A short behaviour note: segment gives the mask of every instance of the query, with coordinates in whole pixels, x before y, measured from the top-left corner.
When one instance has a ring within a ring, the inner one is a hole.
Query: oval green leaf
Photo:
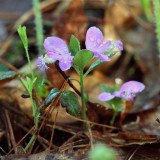
[[[70,51],[72,56],[75,56],[78,51],[80,51],[80,44],[77,38],[73,35],[72,35],[70,40],[69,49]]]
[[[6,71],[4,72],[0,72],[0,80],[2,80],[8,78],[12,78],[16,76],[17,75],[19,74],[14,71]]]
[[[44,106],[48,106],[55,97],[59,94],[60,94],[60,92],[58,88],[53,88],[50,92],[48,96],[46,98],[44,102]]]
[[[74,65],[78,66],[82,71],[84,68],[87,64],[93,57],[93,52],[92,52],[88,50],[82,50],[78,52],[75,56],[73,60],[74,64]]]
[[[71,91],[65,91],[61,94],[60,99],[61,105],[64,107],[66,107],[67,114],[68,113],[72,115],[77,117],[79,115],[80,111],[80,107],[77,95],[73,92]]]

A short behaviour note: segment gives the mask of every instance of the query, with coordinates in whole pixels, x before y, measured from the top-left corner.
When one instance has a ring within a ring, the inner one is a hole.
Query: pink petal
[[[143,91],[145,87],[146,86],[142,83],[137,81],[129,81],[125,83],[124,83],[121,88],[120,90],[121,92],[124,91],[132,93],[138,93]]]
[[[115,96],[110,93],[106,92],[104,92],[99,95],[99,100],[102,101],[108,101],[114,98]]]
[[[59,66],[62,71],[65,71],[71,68],[73,63],[73,61],[72,61],[74,57],[74,56],[69,55],[71,54],[63,54],[65,55],[61,56],[61,59],[59,61]]]
[[[121,92],[119,91],[117,91],[112,94],[115,96],[121,98]]]
[[[105,53],[107,50],[109,46],[110,48],[111,42],[109,39],[108,41],[104,41],[95,51],[101,54]]]
[[[124,91],[116,91],[118,92],[114,92],[113,95],[115,95],[117,97],[127,100],[132,100],[136,95],[133,93],[128,92]]]
[[[47,51],[52,52],[59,54],[64,54],[69,52],[68,49],[67,45],[64,40],[60,39],[62,38],[54,37],[49,37],[45,39],[44,43],[44,47]]]
[[[85,40],[86,49],[93,51],[92,49],[97,48],[99,47],[102,42],[103,38],[103,34],[102,33],[99,29],[100,28],[95,27],[91,27],[87,30],[86,37],[86,42]]]
[[[115,95],[117,97],[122,98],[126,100],[132,100],[136,95],[136,93],[138,93],[144,90],[145,86],[144,84],[136,81],[129,81],[125,83],[124,83],[121,88],[120,91],[112,93],[114,94],[112,95]]]
[[[51,52],[48,52],[47,54],[49,58],[53,58],[56,62],[56,60],[60,60],[62,56],[62,55],[55,53]]]
[[[98,53],[99,52],[94,52],[94,56],[97,57],[98,57],[103,61],[110,61],[111,60],[107,55]]]
[[[119,50],[123,50],[123,45],[121,41],[119,40],[114,40],[115,45]]]

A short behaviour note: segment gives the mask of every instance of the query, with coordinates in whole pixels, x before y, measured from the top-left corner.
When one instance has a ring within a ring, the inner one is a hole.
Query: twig
[[[46,144],[49,145],[49,144],[48,140],[44,138],[39,135],[38,134],[37,139],[41,144],[44,148],[45,149],[47,149]],[[15,122],[15,126],[16,125],[22,129],[27,132],[29,131],[29,129],[20,124],[15,121],[14,124]],[[31,134],[33,135],[32,131]]]
[[[73,116],[69,114],[66,115],[70,117],[73,119],[75,119],[79,121],[86,122],[90,124],[98,125],[99,126],[108,128],[112,129],[119,130],[120,128],[108,125],[96,123],[91,121],[83,120]]]
[[[57,118],[59,112],[59,108],[60,108],[59,106],[55,117],[55,118],[52,130],[51,139],[50,140],[49,149],[51,149],[52,142],[54,133],[55,126]],[[60,90],[61,91],[65,88],[67,81],[68,80],[66,80]],[[56,101],[55,106],[57,104],[60,98],[59,96]]]
[[[127,160],[131,160],[134,155],[141,146],[136,147],[134,150],[133,150],[129,156],[128,158],[128,156],[124,159]]]
[[[4,111],[8,125],[11,139],[12,144],[14,148],[15,153],[16,151],[16,143],[15,138],[12,127],[11,123],[7,110]]]
[[[80,131],[74,135],[70,138],[64,143],[63,144],[63,145],[59,147],[62,148],[67,144],[71,142],[76,138],[82,134],[83,134],[83,131]]]
[[[1,58],[0,59],[1,64],[2,63],[12,70],[16,72],[18,72],[18,69],[12,65]]]
[[[93,136],[90,124],[88,122],[87,124],[88,130],[90,141],[91,149],[93,149]]]
[[[56,68],[63,77],[64,79],[68,80],[68,83],[71,88],[73,88],[74,91],[80,96],[81,96],[81,93],[79,91],[73,84],[69,79],[69,78],[59,67],[57,63],[55,63]],[[95,104],[89,101],[86,103],[89,105],[95,106]]]
[[[69,80],[69,76],[66,75],[59,67],[57,63],[55,63],[56,68],[60,74],[64,77],[65,80],[68,80],[68,83],[71,88],[73,88],[78,95],[81,96],[81,93],[79,91],[79,89],[78,91],[76,87],[75,89],[75,87],[71,81]]]
[[[2,120],[4,121],[4,124],[6,135],[7,140],[8,144],[7,142],[8,146],[8,148],[9,150],[11,146],[10,143],[9,131],[6,118],[4,111],[0,105],[0,111]]]
[[[21,138],[21,140],[17,143],[15,147],[17,147],[29,134],[34,130],[35,126],[34,126],[28,131],[29,132],[25,134],[27,135],[23,136],[23,138]],[[40,131],[45,121],[45,119],[44,119],[40,127],[39,126],[39,131]],[[6,154],[9,155],[15,148],[14,147]],[[46,113],[44,113],[39,120],[40,121],[43,119]],[[47,112],[47,116],[48,114],[50,112]],[[49,109],[48,111],[50,111]],[[50,108],[51,110],[51,107]],[[37,135],[36,136],[37,138]],[[35,137],[35,139],[36,139],[36,138]]]
[[[57,118],[59,111],[59,106],[55,117],[54,124],[53,124],[51,136],[49,146],[49,150],[51,150],[52,143],[54,134],[55,126]]]
[[[29,134],[33,131],[34,127],[34,125],[23,138],[17,143],[15,147],[17,147]],[[6,154],[9,155],[15,148],[14,147]]]

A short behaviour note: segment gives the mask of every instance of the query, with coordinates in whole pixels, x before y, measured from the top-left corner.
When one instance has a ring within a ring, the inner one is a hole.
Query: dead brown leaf
[[[83,9],[82,2],[81,0],[73,0],[69,5],[66,10],[61,16],[52,29],[51,34],[55,36],[57,36],[63,39],[69,44],[69,42],[71,35],[73,35],[77,37],[80,42],[81,42],[84,40],[87,24],[88,21]],[[46,71],[48,80],[50,80],[54,85],[54,87],[59,88],[61,87],[64,82],[64,78],[61,75],[56,69],[54,65],[50,66],[50,68],[47,72]],[[68,74],[68,70],[66,73]]]

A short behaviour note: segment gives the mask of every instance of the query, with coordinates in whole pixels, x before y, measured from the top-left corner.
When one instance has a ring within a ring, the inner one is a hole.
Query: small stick
[[[56,68],[59,72],[64,78],[64,79],[68,80],[68,83],[71,88],[73,88],[73,89],[81,98],[81,93],[79,91],[73,84],[69,79],[69,78],[59,67],[57,63],[55,63]],[[89,101],[87,102],[90,106],[91,105],[95,106],[95,104]]]
[[[83,131],[80,131],[74,135],[65,142],[64,142],[62,146],[59,147],[62,148],[67,144],[71,142],[76,138],[82,134],[83,134]]]
[[[14,148],[15,153],[16,151],[16,143],[15,138],[12,127],[11,123],[7,110],[3,111],[5,112],[5,114],[7,121],[8,125],[11,138],[11,141]]]
[[[83,120],[73,116],[69,114],[66,115],[70,117],[73,119],[75,119],[79,121],[85,122],[90,124],[94,123],[92,124],[103,127],[112,129],[117,130],[121,129],[120,128],[108,125],[98,123],[86,120]]]
[[[8,149],[12,148],[11,147],[10,141],[9,132],[8,126],[6,118],[4,111],[0,105],[0,109],[1,117],[4,122],[4,124],[6,135],[7,140],[8,144]],[[2,103],[1,105],[3,106]]]
[[[88,130],[90,141],[91,149],[93,149],[93,136],[90,124],[88,122],[87,124]]]
[[[35,126],[33,126],[23,138],[14,146],[16,147],[29,135],[34,129]],[[14,147],[6,154],[9,155],[15,148]]]
[[[68,80],[68,82],[69,86],[73,88],[78,95],[81,96],[81,94],[77,89],[76,87],[75,89],[75,87],[71,81],[69,79],[69,75],[68,77],[59,67],[57,63],[55,63],[56,68],[60,74],[64,77],[65,80]]]
[[[12,70],[16,72],[18,72],[18,69],[12,65],[1,58],[0,59],[1,64],[2,63]]]
[[[52,130],[51,139],[50,140],[49,149],[51,149],[53,137],[54,135],[54,131],[56,123],[57,117],[59,112],[59,108],[60,108],[59,106],[55,117],[55,118]],[[60,91],[61,91],[65,88],[67,81],[67,79],[61,88]],[[58,97],[56,102],[55,103],[56,105],[59,101],[60,97]]]

